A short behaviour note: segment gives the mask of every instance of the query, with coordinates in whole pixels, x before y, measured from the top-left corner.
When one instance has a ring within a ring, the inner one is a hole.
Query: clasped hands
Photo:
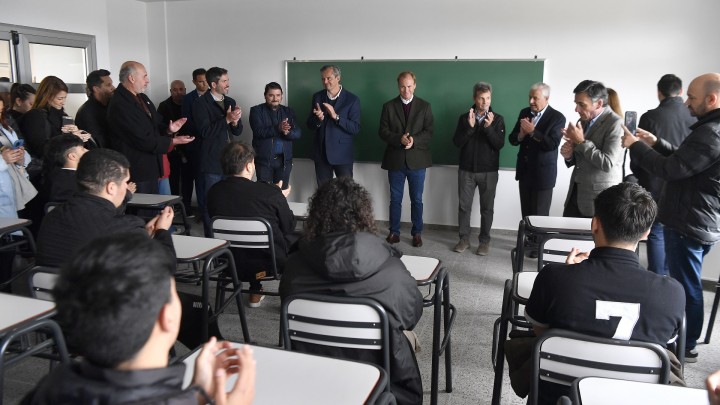
[[[338,116],[334,109],[332,105],[328,103],[323,103],[321,108],[320,104],[316,103],[315,107],[313,109],[313,114],[319,119],[317,120],[323,121],[325,116],[325,112],[323,111],[323,107],[327,112],[327,113],[332,120],[336,120]]]
[[[474,128],[476,121],[476,117],[477,115],[474,108],[470,108],[469,110],[468,119],[468,123],[471,128]],[[494,113],[490,112],[488,112],[484,120],[484,126],[485,128],[489,127],[492,123],[494,119]]]
[[[409,149],[413,147],[414,143],[414,138],[408,133],[404,133],[406,134],[403,134],[400,140],[401,144],[403,145],[405,149]]]

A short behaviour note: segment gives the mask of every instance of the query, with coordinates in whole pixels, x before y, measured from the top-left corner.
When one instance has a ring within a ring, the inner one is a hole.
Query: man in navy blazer
[[[360,130],[360,102],[358,97],[343,88],[341,84],[341,73],[339,67],[332,65],[325,65],[320,70],[324,89],[314,94],[312,100],[312,110],[308,117],[307,122],[308,127],[316,131],[314,139],[313,158],[315,163],[316,177],[318,185],[333,178],[333,171],[336,177],[352,177],[354,157],[353,136],[358,134]]]
[[[206,197],[208,191],[213,185],[221,180],[223,176],[220,160],[222,149],[235,137],[239,137],[243,129],[243,125],[241,120],[242,112],[233,99],[227,95],[229,91],[229,79],[227,70],[219,67],[212,67],[206,71],[206,78],[211,89],[193,102],[192,108],[194,121],[199,134],[203,141],[201,151],[201,173],[204,178],[202,194]],[[206,204],[202,209],[203,222],[206,237],[210,237],[212,233]]]
[[[530,87],[529,98],[529,107],[521,110],[518,120],[509,136],[509,142],[513,145],[519,146],[516,165],[516,178],[518,182],[522,216],[536,215],[549,216],[553,190],[556,184],[558,151],[562,136],[561,130],[565,127],[566,119],[563,114],[548,105],[550,87],[544,83],[537,83]]]
[[[256,154],[255,158],[257,181],[276,184],[282,181],[282,190],[288,189],[290,175],[292,168],[292,142],[301,137],[301,131],[297,124],[294,111],[290,108],[282,105],[283,92],[281,86],[276,82],[270,82],[265,87],[264,95],[266,103],[258,104],[250,109],[250,125],[253,132],[253,138],[252,143]]]

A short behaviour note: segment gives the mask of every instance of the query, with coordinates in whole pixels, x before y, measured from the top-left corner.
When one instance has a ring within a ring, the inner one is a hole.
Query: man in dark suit
[[[360,102],[358,97],[343,88],[341,84],[341,73],[339,67],[332,65],[326,65],[321,68],[321,78],[325,89],[314,94],[312,100],[312,110],[307,119],[307,128],[317,131],[314,138],[313,159],[315,163],[316,177],[318,185],[333,178],[333,171],[336,177],[342,176],[353,177],[354,152],[353,147],[353,136],[358,134],[360,130]]]
[[[553,192],[556,182],[558,148],[562,138],[561,130],[564,128],[566,120],[563,114],[548,105],[550,87],[544,83],[536,83],[530,88],[529,99],[529,107],[520,111],[517,123],[509,136],[509,142],[513,145],[519,146],[516,167],[516,180],[518,181],[522,216],[537,215],[549,216]]]
[[[204,74],[211,88],[194,102],[192,108],[195,125],[203,141],[201,151],[201,171],[204,178],[201,192],[206,197],[208,191],[213,185],[221,180],[223,176],[220,160],[222,148],[231,141],[231,137],[239,137],[243,131],[242,116],[242,110],[237,105],[234,99],[228,96],[230,80],[226,69],[218,67],[212,67]],[[209,238],[211,234],[210,219],[206,206],[201,207],[205,236]]]
[[[397,79],[400,95],[383,105],[378,135],[387,143],[381,168],[388,170],[388,178],[390,186],[390,232],[386,240],[391,244],[399,242],[401,209],[405,182],[407,178],[411,202],[412,244],[415,248],[422,246],[421,234],[423,230],[423,196],[426,168],[432,165],[429,143],[433,133],[433,116],[430,104],[424,100],[414,96],[416,85],[416,78],[414,72],[406,71],[400,73]]]
[[[112,147],[127,157],[132,168],[131,180],[137,184],[137,192],[158,194],[158,181],[163,175],[162,155],[168,152],[171,144],[185,144],[191,142],[194,138],[186,135],[175,136],[185,122],[185,118],[167,123],[162,123],[154,105],[144,93],[149,82],[145,67],[140,62],[128,61],[121,66],[119,77],[121,85],[117,88],[108,106],[108,118],[112,134]]]

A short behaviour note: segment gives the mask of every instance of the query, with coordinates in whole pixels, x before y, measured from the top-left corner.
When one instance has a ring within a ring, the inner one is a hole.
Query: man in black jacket
[[[57,311],[56,318],[62,327],[69,346],[82,356],[82,360],[54,368],[21,403],[25,405],[60,404],[88,405],[101,403],[108,405],[134,403],[180,405],[212,403],[247,405],[251,403],[254,395],[255,363],[250,347],[235,348],[228,342],[217,342],[214,337],[204,345],[196,360],[191,387],[183,389],[185,367],[182,363],[168,366],[168,353],[175,343],[181,323],[181,305],[173,277],[176,266],[175,257],[160,244],[136,234],[116,234],[98,239],[81,249],[69,264],[62,269],[53,292]],[[238,380],[226,394],[226,373],[238,373]]]
[[[681,283],[685,290],[687,327],[686,362],[696,362],[698,354],[695,347],[703,326],[703,295],[701,277],[703,258],[720,238],[720,73],[709,73],[695,78],[688,88],[686,105],[692,115],[699,120],[689,128],[693,131],[678,147],[673,147],[669,142],[641,129],[637,129],[637,137],[625,129],[622,146],[629,148],[632,160],[642,168],[666,181],[665,190],[661,197],[658,219],[664,226],[666,257],[670,275]]]
[[[131,232],[149,236],[162,242],[170,250],[174,251],[171,235],[168,231],[174,216],[172,208],[167,207],[158,215],[146,224],[141,218],[131,215],[126,215],[119,209],[129,194],[127,190],[130,177],[128,160],[122,155],[115,151],[107,149],[95,149],[84,154],[75,173],[79,192],[75,196],[46,215],[43,221],[38,235],[36,261],[38,265],[57,267],[64,265],[80,247],[92,240],[111,233]]]
[[[460,148],[460,155],[458,175],[458,192],[459,204],[458,211],[459,233],[460,240],[452,250],[461,254],[469,247],[470,221],[475,188],[479,189],[481,224],[479,239],[479,245],[475,254],[482,255],[489,255],[490,241],[490,232],[493,220],[496,188],[498,180],[499,158],[500,149],[504,146],[505,138],[505,129],[504,118],[499,114],[494,113],[490,107],[492,92],[492,87],[489,83],[479,82],[473,87],[473,96],[475,103],[468,112],[460,116],[453,139],[454,144]]]
[[[678,147],[690,132],[690,126],[697,121],[690,113],[688,109],[684,104],[681,96],[683,92],[681,79],[673,74],[665,74],[657,84],[657,95],[660,102],[658,107],[648,111],[641,116],[638,126],[643,129],[669,142],[672,146]],[[648,269],[658,274],[667,275],[668,273],[665,263],[665,246],[663,234],[663,225],[656,220],[647,239]],[[635,162],[631,161],[630,168],[638,180],[638,183],[651,193],[655,201],[659,201],[664,183],[663,179],[645,170]]]
[[[207,195],[208,190],[216,183],[222,179],[222,170],[220,162],[221,151],[226,144],[230,142],[232,137],[239,137],[244,129],[241,119],[242,111],[237,105],[234,99],[228,96],[230,82],[227,70],[219,67],[212,67],[204,74],[211,90],[206,92],[194,102],[192,108],[195,125],[202,139],[201,160],[201,174],[204,178],[202,194]],[[211,236],[210,219],[206,207],[201,207],[202,212],[205,236]]]
[[[109,139],[110,133],[107,117],[107,108],[115,90],[110,72],[104,69],[100,69],[92,72],[87,76],[86,83],[86,91],[89,99],[78,109],[75,120],[77,127],[91,134],[93,142],[99,147],[109,147],[111,140]]]
[[[231,217],[259,217],[268,221],[272,228],[277,270],[282,272],[286,261],[288,248],[298,237],[294,235],[295,219],[286,199],[291,189],[289,185],[284,190],[282,180],[275,185],[265,182],[252,182],[255,171],[255,153],[252,147],[243,143],[231,143],[224,147],[221,156],[221,164],[225,178],[211,187],[207,196],[207,205],[210,217],[220,216]],[[269,249],[254,249],[249,253],[234,249],[233,253],[243,281],[249,281],[251,290],[259,291],[263,288],[257,278],[255,274],[267,271],[269,256]],[[250,307],[258,307],[265,295],[251,294],[249,298]]]
[[[108,119],[112,132],[112,148],[124,154],[129,161],[133,170],[131,180],[137,184],[137,191],[141,193],[158,194],[158,180],[163,177],[162,156],[169,151],[171,145],[184,144],[191,142],[194,138],[189,136],[181,135],[175,136],[187,119],[162,123],[154,105],[144,93],[149,82],[145,67],[140,62],[128,61],[121,66],[119,77],[121,85],[117,88],[108,106]]]

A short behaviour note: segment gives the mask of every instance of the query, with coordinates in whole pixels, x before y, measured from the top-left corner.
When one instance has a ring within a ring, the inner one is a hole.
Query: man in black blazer
[[[388,178],[390,185],[390,232],[386,240],[391,244],[399,242],[401,210],[405,182],[407,178],[411,202],[412,244],[415,248],[422,246],[421,234],[423,229],[423,194],[426,168],[432,165],[429,143],[433,133],[433,116],[430,104],[424,100],[414,96],[416,85],[416,78],[414,72],[406,71],[400,73],[397,79],[400,95],[383,105],[378,135],[387,143],[381,168],[388,170]]]
[[[147,71],[140,62],[128,61],[121,66],[119,77],[121,85],[117,88],[108,106],[108,119],[112,133],[112,148],[126,156],[132,168],[131,180],[137,184],[137,192],[157,194],[158,190],[158,181],[163,175],[162,155],[168,152],[171,145],[184,144],[191,142],[195,137],[176,134],[185,122],[185,118],[167,123],[163,123],[154,105],[144,93],[149,82]]]
[[[210,88],[200,97],[194,101],[192,107],[194,123],[202,139],[200,167],[203,178],[201,193],[206,196],[209,189],[223,178],[223,174],[220,161],[221,151],[233,138],[240,136],[243,130],[242,118],[242,111],[234,99],[228,96],[230,83],[227,69],[218,67],[209,68],[205,75]],[[205,237],[210,237],[211,233],[210,220],[206,206],[200,206],[204,227]]]
[[[536,83],[530,88],[529,97],[529,107],[522,110],[519,114],[518,120],[509,136],[509,142],[513,145],[519,146],[516,167],[516,180],[518,181],[522,216],[537,215],[548,216],[552,199],[553,189],[556,183],[558,150],[562,137],[561,130],[565,127],[566,119],[563,114],[548,105],[550,87],[544,83]]]

